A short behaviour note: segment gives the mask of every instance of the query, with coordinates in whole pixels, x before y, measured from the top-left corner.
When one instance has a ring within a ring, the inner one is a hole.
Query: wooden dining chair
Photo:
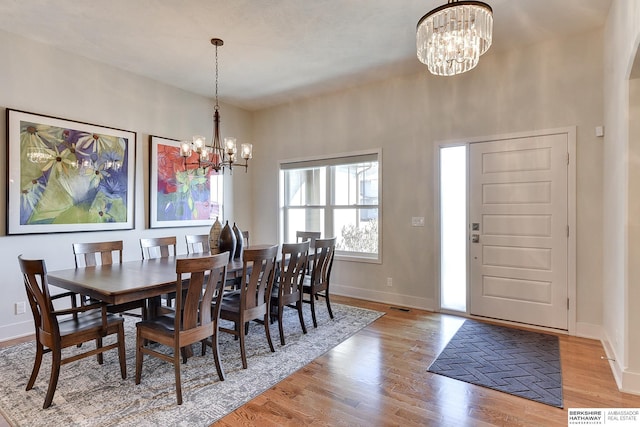
[[[276,317],[278,321],[280,341],[281,345],[285,345],[283,326],[283,312],[285,307],[293,308],[297,310],[300,323],[303,333],[307,333],[304,321],[303,314],[302,288],[305,274],[310,243],[308,240],[300,243],[286,243],[282,245],[280,267],[278,277],[275,281],[271,295],[271,318]]]
[[[303,294],[308,294],[308,299],[303,298],[303,302],[311,304],[311,310],[314,327],[317,327],[315,304],[319,297],[325,298],[326,303],[330,318],[333,319],[333,315],[330,303],[329,291],[330,277],[335,251],[336,237],[332,238],[315,240],[315,247],[310,252],[312,259],[311,275],[306,275],[303,285]]]
[[[185,364],[188,360],[184,349],[194,343],[202,342],[202,357],[206,352],[206,344],[211,345],[217,373],[220,380],[225,380],[218,348],[218,323],[229,254],[225,253],[197,258],[177,259],[176,264],[176,301],[174,314],[161,315],[152,319],[140,321],[136,325],[136,374],[135,383],[140,385],[144,354],[159,358],[173,364],[175,373],[175,383],[178,405],[182,405],[181,371],[180,360],[181,355]],[[171,355],[152,349],[150,342],[173,348]]]
[[[94,242],[86,243],[75,243],[72,245],[74,256],[75,266],[76,268],[97,266],[102,265],[109,265],[123,262],[123,240],[117,241]],[[107,311],[111,313],[125,313],[132,316],[141,317],[144,315],[145,305],[145,300],[139,300],[128,303],[108,305]],[[95,302],[96,301],[83,296],[81,298],[82,304]],[[131,311],[139,309],[142,310],[142,314],[138,314]]]
[[[122,263],[123,240],[117,241],[100,242],[86,243],[75,243],[72,245],[74,254],[75,267],[105,265],[114,264],[116,260],[118,263]]]
[[[176,255],[176,236],[170,236],[168,237],[140,238],[140,244],[142,256],[142,259],[163,258]]]
[[[185,235],[185,237],[187,248],[187,253],[210,253],[209,234],[203,234],[201,235]]]
[[[248,323],[255,319],[264,323],[266,337],[271,351],[275,351],[271,339],[269,327],[270,305],[270,297],[275,274],[275,268],[278,249],[278,245],[263,248],[246,249],[244,252],[241,285],[239,290],[225,295],[222,302],[220,318],[234,322],[234,329],[220,327],[221,331],[232,334],[239,338],[243,369],[247,369],[247,361],[245,345],[245,337],[248,327]]]
[[[320,238],[321,236],[321,232],[317,231],[296,231],[296,242],[300,242],[309,240],[311,243],[310,247],[313,248],[315,240]]]
[[[19,256],[18,258],[23,277],[27,295],[33,316],[35,327],[36,355],[31,375],[25,390],[31,390],[35,383],[44,354],[50,352],[52,356],[52,365],[48,387],[43,407],[48,408],[51,404],[57,385],[61,365],[94,355],[98,355],[98,363],[103,365],[102,352],[117,348],[122,379],[126,379],[126,363],[123,318],[106,313],[106,304],[100,302],[63,309],[55,309],[53,300],[75,294],[68,292],[51,296],[47,279],[47,272],[44,260],[27,260]],[[97,348],[62,358],[62,349],[95,340]],[[117,334],[117,342],[106,346],[102,345],[103,336]]]

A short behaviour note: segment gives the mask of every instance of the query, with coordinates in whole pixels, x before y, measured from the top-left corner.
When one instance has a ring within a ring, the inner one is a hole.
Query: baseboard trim
[[[580,322],[576,322],[576,328],[575,335],[579,337],[603,341],[604,333],[603,329],[601,325],[596,325],[588,323]]]
[[[429,311],[435,311],[435,302],[433,299],[400,294],[393,292],[384,292],[376,290],[366,289],[336,284],[331,283],[331,293],[337,295],[349,297],[386,304],[392,304],[404,307],[419,309]]]
[[[0,342],[3,342],[23,337],[34,334],[34,324],[31,319],[26,321],[2,326],[0,326]]]

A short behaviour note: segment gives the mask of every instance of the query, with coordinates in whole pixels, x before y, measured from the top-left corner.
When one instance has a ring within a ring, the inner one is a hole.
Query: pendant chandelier
[[[211,42],[215,47],[215,102],[213,118],[213,139],[211,144],[207,146],[205,137],[199,135],[193,136],[192,141],[182,141],[180,144],[180,155],[184,158],[185,164],[193,164],[186,161],[194,152],[198,154],[198,159],[197,166],[203,168],[211,168],[217,172],[222,169],[224,174],[224,167],[228,167],[231,173],[234,166],[244,167],[246,172],[248,168],[248,162],[252,157],[252,144],[242,143],[241,148],[240,156],[244,161],[244,163],[238,163],[238,155],[237,151],[236,138],[230,137],[224,137],[224,145],[220,141],[220,118],[218,96],[218,48],[224,44],[223,40],[214,37]]]
[[[432,75],[450,76],[463,73],[472,69],[478,64],[479,57],[487,51],[492,43],[492,36],[493,20],[492,9],[488,4],[478,1],[467,1],[449,0],[447,4],[434,9],[425,15],[418,21],[416,34],[418,59],[427,66]]]

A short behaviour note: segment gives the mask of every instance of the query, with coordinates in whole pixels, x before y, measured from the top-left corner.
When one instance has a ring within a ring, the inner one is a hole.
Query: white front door
[[[568,134],[549,135],[526,137],[470,144],[469,159],[470,307],[469,314],[566,330],[568,327]]]

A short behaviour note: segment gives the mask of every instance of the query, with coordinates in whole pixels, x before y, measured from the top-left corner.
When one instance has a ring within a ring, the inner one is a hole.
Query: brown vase
[[[229,253],[229,261],[231,262],[234,258],[236,247],[236,239],[235,234],[229,225],[227,220],[225,224],[220,233],[218,248],[220,253],[228,251]]]

